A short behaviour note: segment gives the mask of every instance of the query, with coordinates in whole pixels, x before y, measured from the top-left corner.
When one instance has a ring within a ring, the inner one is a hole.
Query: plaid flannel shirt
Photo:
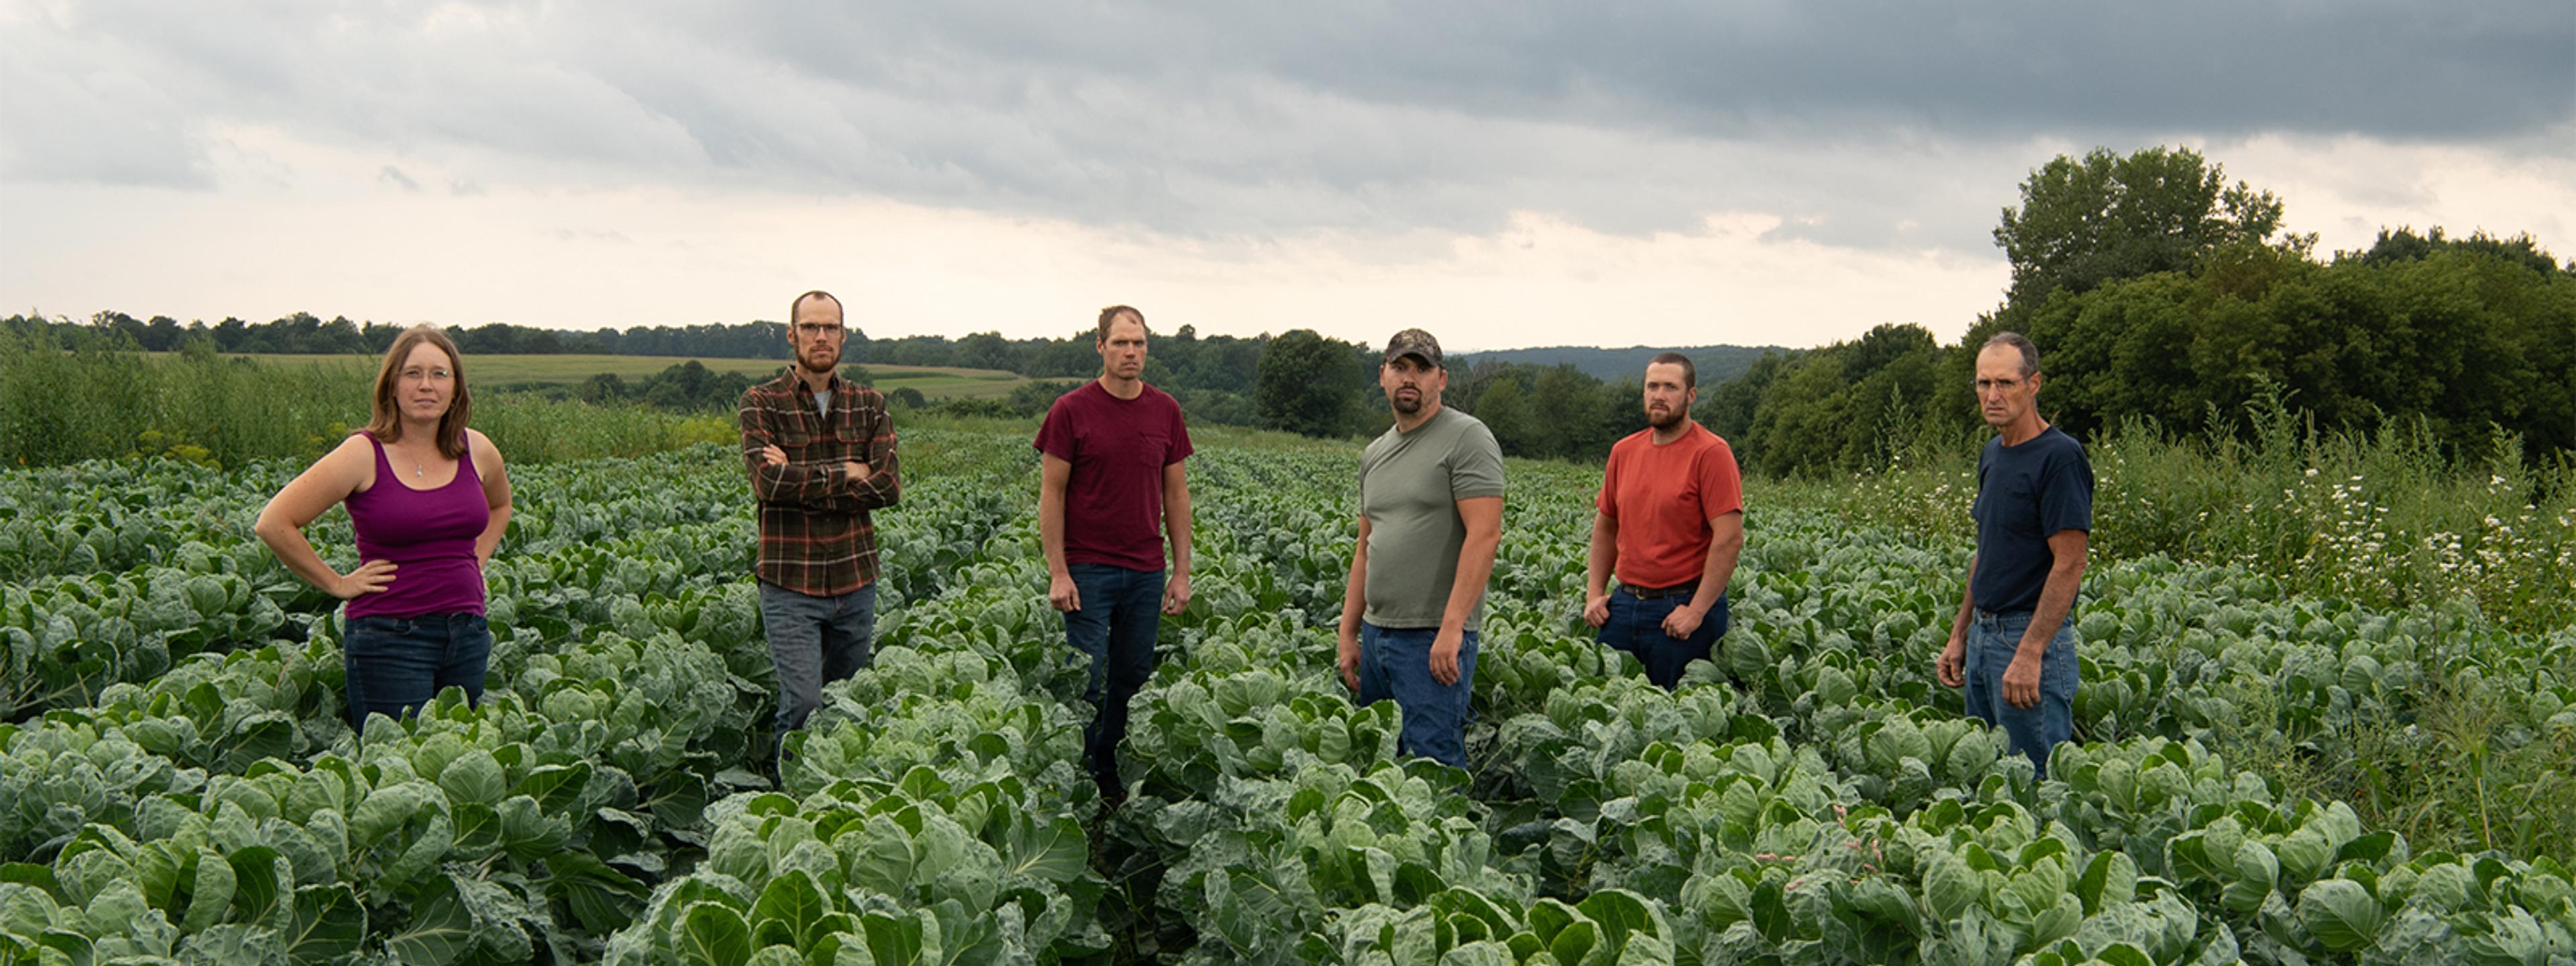
[[[838,596],[868,585],[879,576],[879,559],[870,511],[897,505],[900,486],[895,450],[896,438],[882,394],[834,375],[829,388],[833,401],[828,414],[818,412],[813,398],[792,367],[778,379],[748,388],[739,399],[738,414],[743,453],[757,505],[760,542],[755,571],[758,579],[811,596]],[[787,454],[786,466],[768,466],[762,456],[763,446],[775,444]],[[853,461],[864,463],[872,470],[864,481],[851,478],[842,464]]]

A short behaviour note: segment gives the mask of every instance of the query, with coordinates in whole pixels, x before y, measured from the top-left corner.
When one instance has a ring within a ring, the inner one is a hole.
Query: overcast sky
[[[2322,251],[2366,246],[2383,225],[2531,234],[2561,258],[2576,256],[2576,4],[2566,0],[1874,3],[930,3],[467,2],[446,4],[0,0],[0,312],[268,319],[300,310],[364,320],[588,328],[778,319],[799,290],[833,289],[869,335],[1065,335],[1110,301],[1140,305],[1157,326],[1246,335],[1304,327],[1368,343],[1419,324],[1459,349],[1564,344],[1824,344],[1887,322],[1920,323],[1949,341],[2000,300],[2008,271],[1989,234],[2023,178],[2058,153],[2188,145],[2285,201],[2289,229],[2320,234]]]

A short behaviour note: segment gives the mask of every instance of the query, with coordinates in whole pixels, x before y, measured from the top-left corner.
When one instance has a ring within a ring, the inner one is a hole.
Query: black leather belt
[[[1673,596],[1692,596],[1700,584],[1696,581],[1664,588],[1644,588],[1621,584],[1620,589],[1639,599],[1655,599]]]

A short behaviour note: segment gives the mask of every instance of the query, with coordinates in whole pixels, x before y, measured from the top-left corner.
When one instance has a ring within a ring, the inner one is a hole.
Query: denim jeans
[[[1400,753],[1430,758],[1454,767],[1467,768],[1462,732],[1472,713],[1470,706],[1478,637],[1475,631],[1465,631],[1457,657],[1459,672],[1457,683],[1443,686],[1431,675],[1429,659],[1438,628],[1388,629],[1362,623],[1359,702],[1363,706],[1391,697],[1401,712]]]
[[[1690,594],[1678,593],[1649,599],[1638,597],[1624,585],[1612,592],[1608,602],[1609,618],[1598,631],[1598,642],[1634,655],[1642,662],[1650,682],[1669,690],[1676,688],[1688,662],[1709,658],[1714,642],[1728,630],[1730,609],[1723,591],[1692,635],[1685,639],[1672,638],[1661,629],[1664,618],[1690,601]]]
[[[408,717],[446,687],[462,687],[470,702],[480,702],[492,642],[485,616],[465,612],[403,617],[366,616],[345,620],[343,639],[346,699],[350,722],[362,732],[370,713],[397,718]]]
[[[1973,616],[1965,649],[1965,684],[1962,695],[1969,714],[2007,731],[2009,752],[2021,752],[2036,764],[2038,777],[2046,778],[2048,756],[2055,745],[2073,738],[2072,703],[2080,680],[2071,620],[2063,621],[2042,655],[2039,702],[2032,708],[2016,708],[2004,699],[2001,679],[2016,654],[2033,615],[2028,612],[1991,614],[1980,611]]]
[[[803,727],[811,713],[820,707],[822,685],[847,678],[870,663],[876,587],[873,583],[846,594],[830,597],[812,596],[763,582],[759,584],[761,609],[767,644],[779,680],[780,696],[773,725],[777,738]]]
[[[1084,733],[1086,755],[1095,781],[1104,796],[1114,799],[1124,794],[1115,753],[1127,730],[1132,699],[1152,676],[1165,572],[1138,570],[1102,564],[1070,564],[1067,569],[1079,596],[1080,609],[1063,613],[1068,644],[1092,659],[1085,696],[1096,710]]]

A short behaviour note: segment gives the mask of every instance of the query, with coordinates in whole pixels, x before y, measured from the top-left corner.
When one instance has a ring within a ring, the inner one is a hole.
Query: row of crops
[[[2362,726],[2413,720],[2423,674],[2462,668],[2554,728],[2576,729],[2575,634],[2507,635],[2464,606],[2385,613],[2283,594],[2264,578],[2149,559],[2098,564],[2087,577],[2078,735],[2042,783],[1931,679],[1966,548],[1916,545],[1799,507],[1757,506],[1721,652],[1670,695],[1579,632],[1583,537],[1597,471],[1516,463],[1481,658],[1467,772],[1395,757],[1396,710],[1353,707],[1332,671],[1330,630],[1349,554],[1352,453],[1209,448],[1191,461],[1198,516],[1196,601],[1164,627],[1161,668],[1138,700],[1126,758],[1135,799],[1104,815],[1081,761],[1082,667],[1042,602],[1025,440],[970,432],[908,435],[905,504],[879,518],[887,562],[876,664],[833,689],[779,775],[761,743],[773,687],[748,574],[753,533],[736,457],[713,447],[644,459],[514,467],[520,510],[492,571],[493,679],[480,708],[442,701],[405,729],[359,743],[339,717],[340,655],[330,601],[293,580],[248,535],[249,517],[295,466],[219,474],[175,463],[102,463],[0,476],[0,643],[0,963],[392,963],[851,964],[1115,961],[1314,963],[2576,963],[2576,886],[2554,857],[2419,851],[2340,802],[2299,799],[2214,757],[2209,736],[2258,715],[2301,755],[2342,763]],[[346,518],[332,517],[314,535],[347,567]]]

